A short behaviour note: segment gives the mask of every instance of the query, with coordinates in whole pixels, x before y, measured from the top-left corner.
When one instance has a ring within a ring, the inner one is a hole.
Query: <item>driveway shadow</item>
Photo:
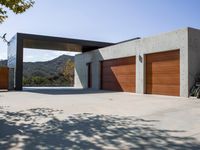
[[[63,120],[59,120],[56,116],[63,113],[61,110],[56,110],[45,108],[30,109],[25,111],[13,112],[8,111],[4,108],[0,108],[0,149],[20,148],[29,150],[30,149],[79,149],[117,149],[139,149],[143,150],[148,149],[165,150],[170,149],[177,150],[200,149],[200,145],[195,138],[189,137],[184,137],[172,136],[172,133],[181,132],[185,131],[159,130],[154,125],[159,121],[155,120],[145,120],[141,118],[137,118],[132,116],[126,117],[108,115],[80,114],[75,114],[67,117]]]
[[[103,93],[116,93],[113,91],[106,91],[102,90],[86,89],[71,88],[59,87],[39,87],[37,88],[23,88],[23,92],[28,92],[41,94],[56,95],[66,95],[73,94],[71,95],[82,94],[88,94]]]

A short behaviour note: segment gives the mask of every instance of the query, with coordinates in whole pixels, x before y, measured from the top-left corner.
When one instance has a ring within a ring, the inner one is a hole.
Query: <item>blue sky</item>
[[[17,32],[47,35],[92,40],[112,42],[117,42],[136,37],[143,37],[155,35],[164,32],[166,32],[190,26],[196,28],[200,28],[200,0],[60,0],[56,1],[44,0],[36,0],[34,7],[30,9],[25,13],[21,15],[14,15],[13,13],[9,13],[9,18],[4,23],[0,25],[0,34],[7,33],[7,38],[9,39]],[[57,53],[50,51],[26,50],[25,55],[25,61],[30,60],[28,61],[47,60],[62,54],[62,52]],[[7,56],[7,49],[5,44],[0,40],[0,59],[5,59]]]

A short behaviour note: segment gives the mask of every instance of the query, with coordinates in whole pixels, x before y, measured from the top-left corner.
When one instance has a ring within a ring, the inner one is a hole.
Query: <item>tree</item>
[[[70,82],[68,83],[71,85],[73,85],[74,79],[74,62],[70,59],[68,60],[67,60],[63,69],[63,74],[66,80]]]
[[[32,7],[35,2],[33,1],[35,0],[0,0],[0,24],[3,23],[4,20],[8,17],[7,14],[7,10],[5,9],[8,9],[15,13],[15,14],[19,14],[24,12],[31,7]]]

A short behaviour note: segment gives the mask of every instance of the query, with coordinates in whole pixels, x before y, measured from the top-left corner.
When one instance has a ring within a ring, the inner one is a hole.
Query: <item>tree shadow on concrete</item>
[[[163,150],[172,149],[176,150],[193,149],[200,149],[200,145],[195,138],[189,137],[184,137],[172,136],[172,133],[181,132],[185,131],[179,131],[163,130],[157,129],[154,125],[159,122],[155,120],[145,120],[141,118],[131,117],[125,117],[108,115],[80,114],[75,114],[64,118],[66,119],[59,119],[55,116],[63,115],[63,111],[44,108],[31,109],[17,112],[10,112],[4,108],[0,108],[0,149],[20,148],[23,149],[70,149],[117,149],[152,149]]]

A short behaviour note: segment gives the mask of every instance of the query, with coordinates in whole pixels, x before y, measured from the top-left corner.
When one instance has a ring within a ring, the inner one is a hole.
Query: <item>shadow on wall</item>
[[[92,52],[88,52],[80,54],[75,56],[75,64],[76,74],[75,80],[77,80],[77,84],[75,81],[75,86],[78,86],[79,88],[79,83],[82,88],[88,88],[88,63],[91,63],[92,79],[92,83],[96,83],[99,84],[99,90],[100,88],[100,79],[98,79],[99,75],[100,75],[99,68],[101,66],[93,68],[94,61],[99,61],[104,60],[104,59],[100,52],[98,50],[100,49],[98,49]],[[90,87],[93,88],[94,88],[94,86]],[[78,81],[77,79],[78,77]]]
[[[89,75],[90,71],[92,72],[91,77],[93,86],[92,84],[91,88],[93,88],[102,89],[114,91],[120,91],[133,92],[134,90],[135,84],[134,86],[135,77],[131,78],[133,80],[127,81],[127,79],[121,79],[129,77],[125,75],[130,74],[132,74],[130,69],[125,67],[128,67],[129,65],[134,65],[135,63],[135,59],[131,56],[126,56],[121,58],[115,59],[117,58],[108,59],[111,61],[106,61],[107,59],[103,57],[103,56],[99,50],[97,50],[92,52],[86,53],[84,53],[80,55],[75,56],[76,77],[74,78],[79,78],[78,82],[78,84],[80,80],[80,85],[84,88],[88,88],[89,79]],[[126,84],[132,82],[133,82],[133,87],[128,87],[131,86]],[[133,66],[132,70],[136,69]],[[130,61],[132,58],[133,62]],[[91,65],[91,67],[87,67],[90,66]],[[101,62],[106,62],[104,63]]]
[[[64,120],[59,120],[56,116],[64,113],[60,110],[56,110],[45,108],[30,109],[25,111],[13,112],[7,111],[6,108],[0,108],[0,149],[20,148],[23,149],[71,149],[109,149],[156,149],[160,150],[171,149],[177,150],[192,149],[199,149],[200,145],[193,137],[178,137],[170,135],[176,132],[185,132],[183,131],[159,130],[154,127],[154,124],[159,121],[153,120],[145,120],[141,118],[129,117],[123,117],[107,115],[82,114],[78,114],[66,117]]]

